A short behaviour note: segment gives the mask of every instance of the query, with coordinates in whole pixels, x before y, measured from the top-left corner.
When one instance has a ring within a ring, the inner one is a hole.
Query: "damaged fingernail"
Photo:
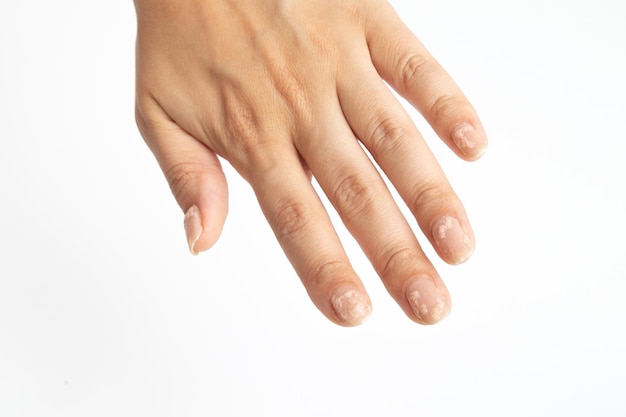
[[[197,255],[198,252],[195,247],[203,231],[201,218],[199,209],[195,204],[190,208],[189,208],[185,214],[184,221],[184,226],[186,234],[189,250],[193,255]]]
[[[442,258],[447,262],[455,265],[464,262],[470,257],[473,252],[474,248],[473,242],[469,235],[464,232],[458,220],[454,217],[445,215],[441,217],[434,222],[432,229],[433,239]]]
[[[351,287],[340,287],[334,291],[334,293],[331,297],[331,304],[336,314],[340,321],[347,325],[356,325],[360,324],[368,318],[372,310],[370,303],[362,293]]]
[[[418,321],[425,324],[434,324],[441,321],[448,316],[450,309],[449,297],[436,286],[430,278],[426,277],[420,277],[412,280],[407,287],[406,293],[406,297]]]
[[[486,150],[486,140],[480,135],[478,133],[474,127],[468,123],[460,123],[454,130],[452,134],[452,139],[457,147],[468,159],[473,160],[479,159],[483,155]]]

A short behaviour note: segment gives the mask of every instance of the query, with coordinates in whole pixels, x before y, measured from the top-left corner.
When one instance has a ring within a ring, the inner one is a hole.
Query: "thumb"
[[[184,225],[190,251],[195,255],[212,247],[220,236],[228,210],[228,194],[226,180],[217,155],[202,143],[181,128],[160,109],[154,111],[158,114],[148,120],[138,109],[136,113],[137,124],[143,137],[155,156],[169,184],[175,199],[185,214]]]

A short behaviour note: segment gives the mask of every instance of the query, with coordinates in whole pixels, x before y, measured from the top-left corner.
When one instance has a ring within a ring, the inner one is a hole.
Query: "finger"
[[[321,312],[332,321],[343,326],[354,326],[364,321],[371,314],[371,302],[361,282],[354,271],[350,263],[322,204],[312,186],[308,174],[303,167],[295,149],[280,148],[271,154],[272,161],[265,161],[263,170],[252,175],[247,175],[256,194],[262,209],[281,246],[303,283],[311,299]]]
[[[324,191],[347,227],[367,255],[391,295],[412,319],[421,323],[430,324],[440,321],[448,314],[450,306],[448,291],[436,271],[421,249],[410,227],[403,216],[378,173],[360,146],[344,119],[332,115],[341,115],[341,108],[329,106],[329,116],[322,119],[320,136],[310,140],[298,142],[298,148]]]
[[[474,249],[474,235],[462,204],[453,190],[436,160],[408,115],[368,62],[367,56],[354,56],[349,60],[350,68],[342,73],[351,74],[338,80],[338,93],[344,115],[356,135],[368,149],[374,158],[394,185],[416,218],[421,229],[443,260],[451,264],[458,264],[468,259]]]
[[[376,13],[370,13],[366,36],[373,63],[380,74],[397,91],[417,108],[445,143],[458,155],[467,160],[476,160],[485,152],[487,145],[487,137],[476,112],[454,81],[404,24],[392,8],[387,7],[382,10],[376,9]]]
[[[167,116],[156,102],[145,103],[142,109],[137,108],[136,117],[139,129],[146,142],[153,152],[169,184],[175,198],[185,214],[184,223],[189,249],[194,255],[207,250],[216,243],[222,230],[228,210],[228,196],[226,180],[219,161],[215,153],[182,129]]]

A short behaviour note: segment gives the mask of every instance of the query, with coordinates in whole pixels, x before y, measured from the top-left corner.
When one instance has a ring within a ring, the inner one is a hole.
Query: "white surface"
[[[492,141],[488,155],[475,165],[456,160],[413,113],[465,203],[479,239],[472,261],[455,269],[436,261],[454,297],[453,314],[442,324],[427,329],[411,323],[387,295],[358,249],[342,230],[348,249],[374,300],[374,317],[357,329],[342,329],[330,323],[313,307],[266,225],[249,187],[228,168],[232,207],[222,239],[212,251],[195,259],[186,253],[181,215],[151,154],[140,139],[133,122],[134,13],[131,1],[36,1],[0,3],[0,391],[0,416],[429,416],[556,416],[626,416],[626,266],[625,104],[626,88],[626,6],[620,0],[495,2],[487,0],[393,1],[407,22],[456,79],[478,109]]]

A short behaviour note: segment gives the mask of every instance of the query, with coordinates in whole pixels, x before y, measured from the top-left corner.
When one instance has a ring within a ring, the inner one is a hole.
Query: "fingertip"
[[[218,203],[207,207],[202,210],[196,205],[191,206],[185,213],[184,220],[184,228],[186,235],[189,251],[195,256],[202,252],[206,251],[213,247],[218,240],[224,225],[227,212],[227,208],[225,204],[227,197],[225,197]]]
[[[335,289],[330,296],[330,301],[336,318],[335,322],[340,325],[346,327],[351,327],[359,325],[366,321],[370,317],[372,310],[371,302],[366,294],[351,286],[342,286]]]
[[[442,259],[446,262],[452,265],[457,265],[462,263],[469,259],[473,252],[475,247],[473,236],[471,232],[466,231],[457,218],[449,215],[444,215],[435,219],[432,224],[431,231],[432,238],[435,248]]]
[[[481,158],[487,150],[488,143],[486,135],[482,127],[474,127],[471,123],[463,122],[458,124],[452,129],[451,138],[458,150],[462,158],[468,161],[475,161]]]
[[[431,325],[438,323],[444,319],[449,315],[451,307],[451,302],[449,294],[443,283],[439,287],[430,276],[420,276],[408,281],[405,291],[405,297],[411,309],[409,316],[411,319],[420,324]]]

